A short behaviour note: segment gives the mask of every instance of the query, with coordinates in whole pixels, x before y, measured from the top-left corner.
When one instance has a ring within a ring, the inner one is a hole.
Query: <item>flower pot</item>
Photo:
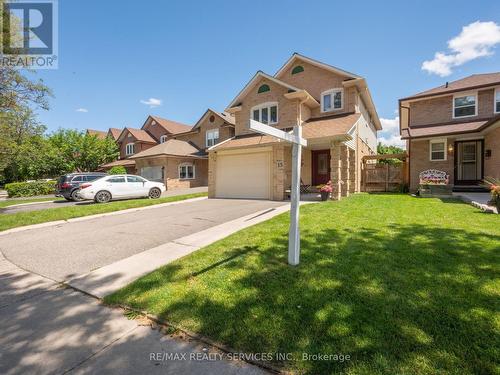
[[[329,192],[322,191],[320,192],[321,196],[321,200],[323,201],[326,201],[328,198],[330,194]]]

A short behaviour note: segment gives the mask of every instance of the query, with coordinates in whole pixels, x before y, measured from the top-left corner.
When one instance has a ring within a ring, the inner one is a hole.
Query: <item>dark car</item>
[[[81,184],[89,182],[108,175],[107,173],[97,172],[83,172],[81,173],[72,173],[60,176],[56,185],[56,196],[60,197],[64,197],[67,201],[73,201],[82,200],[76,195],[79,189]]]

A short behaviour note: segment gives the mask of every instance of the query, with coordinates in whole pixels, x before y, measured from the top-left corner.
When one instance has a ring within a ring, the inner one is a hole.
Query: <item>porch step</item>
[[[452,192],[476,192],[480,193],[485,192],[489,192],[489,189],[485,187],[476,185],[454,185]]]

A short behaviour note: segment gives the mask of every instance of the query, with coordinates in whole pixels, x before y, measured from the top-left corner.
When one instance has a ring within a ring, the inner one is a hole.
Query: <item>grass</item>
[[[29,203],[44,202],[50,202],[59,200],[63,200],[59,198],[53,197],[51,198],[39,198],[13,199],[1,200],[0,203],[0,209],[14,205]]]
[[[206,196],[208,193],[195,193],[184,195],[160,198],[155,200],[147,199],[135,199],[131,200],[115,201],[103,204],[96,204],[92,203],[86,204],[68,206],[59,208],[49,208],[49,209],[0,215],[0,231],[22,226],[60,220],[66,220],[72,218],[80,217],[128,209],[133,208],[149,206],[164,203]]]
[[[286,264],[288,219],[286,214],[244,230],[159,269],[106,298],[107,304],[122,303],[145,310],[189,330],[203,334],[236,350],[251,353],[293,353],[293,360],[275,360],[273,364],[291,372],[314,374],[498,374],[500,353],[500,216],[483,213],[464,203],[386,194],[382,195],[357,195],[341,201],[308,205],[301,208],[302,253],[300,266],[292,267]],[[349,354],[350,361],[321,360],[315,361],[302,360],[302,354]]]

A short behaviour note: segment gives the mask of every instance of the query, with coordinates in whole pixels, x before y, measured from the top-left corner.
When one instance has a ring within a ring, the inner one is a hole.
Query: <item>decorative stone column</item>
[[[331,179],[333,187],[332,199],[339,200],[341,199],[341,170],[342,166],[341,155],[341,142],[332,142],[330,146],[330,151],[331,157],[330,161]]]
[[[217,156],[216,152],[212,151],[213,152],[209,152],[208,163],[208,197],[211,198],[215,198],[215,182],[216,164]]]
[[[284,145],[274,145],[273,148],[272,158],[272,162],[273,180],[272,179],[273,187],[273,200],[279,201],[284,200],[285,184],[285,149]]]
[[[341,194],[343,198],[349,196],[350,173],[349,166],[349,149],[346,145],[342,144],[340,147],[341,159],[341,178],[343,182],[341,185]]]
[[[356,180],[357,176],[356,175],[356,163],[355,150],[348,148],[349,154],[349,174],[350,178],[349,189],[349,193],[355,193],[356,191]]]

